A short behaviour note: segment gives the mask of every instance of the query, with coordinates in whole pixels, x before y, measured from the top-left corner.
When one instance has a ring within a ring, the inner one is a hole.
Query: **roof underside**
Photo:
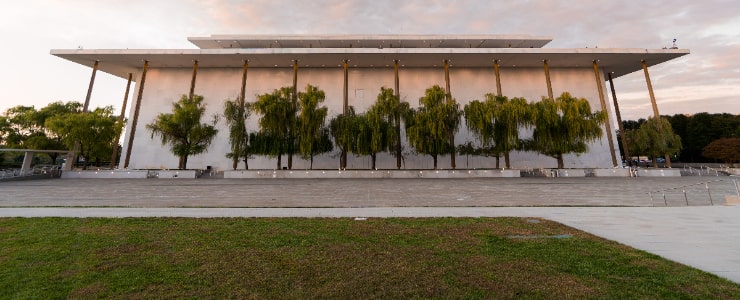
[[[540,48],[552,41],[551,37],[523,35],[213,35],[209,37],[189,37],[189,41],[202,49],[220,49],[239,48],[243,49],[276,48],[374,48],[378,49],[387,48]]]
[[[141,70],[144,60],[149,61],[149,68],[192,68],[193,62],[197,60],[200,68],[241,68],[245,60],[249,61],[250,68],[292,68],[294,59],[298,61],[300,67],[321,68],[339,68],[344,60],[349,60],[349,67],[369,68],[393,67],[393,61],[397,59],[403,68],[431,67],[441,66],[444,60],[449,60],[451,67],[493,67],[493,60],[499,60],[500,68],[541,68],[544,60],[548,60],[549,68],[591,67],[595,59],[604,72],[611,72],[614,78],[641,70],[641,61],[645,60],[649,67],[689,54],[688,49],[622,49],[588,48],[569,49],[521,48],[357,48],[284,48],[250,49],[221,49],[155,50],[52,50],[51,54],[92,68],[95,61],[100,61],[99,70],[126,79],[129,73],[134,73]]]

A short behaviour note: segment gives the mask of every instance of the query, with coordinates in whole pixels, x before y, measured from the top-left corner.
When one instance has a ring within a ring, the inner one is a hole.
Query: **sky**
[[[599,0],[505,0],[501,1],[479,0],[440,1],[434,0],[315,0],[309,1],[263,0],[244,1],[230,0],[28,0],[24,1],[2,1],[0,24],[2,71],[0,75],[0,112],[17,105],[33,105],[38,109],[54,101],[84,101],[92,69],[49,55],[52,49],[196,49],[186,37],[216,34],[528,34],[555,38],[546,48],[634,48],[657,49],[671,46],[674,38],[679,48],[690,49],[691,54],[650,68],[650,75],[661,115],[705,113],[740,113],[740,1],[732,0],[650,0],[603,1]],[[647,118],[653,114],[643,72],[636,72],[614,80],[623,119]],[[112,105],[118,110],[122,104],[126,81],[98,71],[90,104],[91,108]]]

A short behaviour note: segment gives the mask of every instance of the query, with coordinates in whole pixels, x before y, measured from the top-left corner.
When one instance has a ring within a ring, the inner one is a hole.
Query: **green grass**
[[[109,298],[132,299],[167,298],[545,298],[653,298],[740,298],[740,285],[720,278],[550,221],[515,218],[473,218],[371,219],[367,220],[282,218],[274,219],[225,218],[211,219],[158,218],[92,219],[50,218],[0,218],[0,299],[52,298]],[[557,235],[572,235],[568,238],[550,238]]]

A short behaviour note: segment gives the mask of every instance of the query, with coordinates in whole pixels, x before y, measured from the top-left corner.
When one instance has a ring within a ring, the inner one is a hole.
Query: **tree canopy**
[[[702,154],[705,157],[716,159],[720,160],[730,165],[730,167],[734,167],[734,164],[740,162],[740,138],[736,137],[731,138],[724,138],[718,139],[712,142],[705,147],[704,148]]]
[[[248,160],[251,155],[249,144],[249,134],[246,123],[251,114],[250,104],[244,101],[244,99],[238,98],[235,100],[226,100],[224,104],[224,118],[229,128],[229,141],[231,148],[231,152],[227,153],[226,156],[232,159],[232,167],[235,171],[237,169],[239,160],[242,158],[245,164],[245,169],[248,169]]]
[[[531,124],[530,119],[530,109],[525,98],[516,98],[510,99],[504,96],[498,96],[490,93],[485,95],[487,99],[483,102],[476,100],[472,101],[464,107],[465,116],[467,127],[479,141],[482,147],[492,149],[496,154],[500,153],[504,154],[506,169],[511,167],[509,156],[510,151],[521,149],[521,141],[519,137],[519,132],[521,127],[527,127]],[[498,155],[495,156],[498,163]]]
[[[45,123],[49,130],[59,137],[68,148],[72,148],[75,142],[80,142],[80,153],[85,159],[83,168],[86,168],[88,163],[92,160],[95,160],[96,166],[100,166],[101,158],[109,158],[114,147],[113,143],[122,131],[123,125],[114,114],[112,105],[102,108],[97,108],[91,112],[83,113],[71,113],[55,115],[48,118]]]
[[[652,157],[654,161],[658,156],[667,155],[671,156],[677,154],[681,149],[681,137],[675,134],[669,121],[665,118],[656,119],[651,117],[638,129],[634,130],[627,130],[626,135],[630,149],[630,153],[637,155],[646,155]]]
[[[298,117],[298,151],[302,158],[310,160],[310,167],[312,170],[313,164],[313,157],[318,154],[330,151],[332,151],[331,142],[327,143],[328,137],[328,133],[325,122],[329,109],[325,106],[320,106],[325,100],[325,92],[311,85],[307,85],[304,92],[298,92],[298,98],[300,109],[300,113]]]
[[[186,169],[188,157],[206,152],[218,131],[215,127],[218,120],[217,116],[214,116],[210,124],[205,123],[201,123],[201,119],[205,112],[205,107],[203,103],[203,97],[199,95],[193,95],[191,98],[183,94],[179,101],[173,103],[172,113],[160,113],[153,122],[146,125],[146,127],[151,133],[153,139],[156,135],[161,139],[162,145],[169,144],[171,152],[179,158],[178,169]]]
[[[432,156],[434,163],[434,169],[437,169],[437,161],[439,155],[449,154],[456,151],[455,145],[451,144],[451,137],[458,131],[461,120],[462,113],[455,99],[451,98],[447,100],[447,94],[444,89],[437,85],[427,89],[424,96],[419,99],[420,108],[414,109],[410,109],[406,117],[406,131],[409,142],[416,152]]]
[[[298,107],[292,100],[293,87],[283,87],[270,93],[259,95],[257,100],[252,106],[255,112],[261,115],[259,122],[260,130],[263,136],[268,136],[273,139],[272,145],[274,146],[259,154],[277,158],[277,168],[282,169],[282,154],[294,154],[296,151],[296,145],[295,134],[298,122],[297,119]]]
[[[578,98],[571,96],[569,92],[565,92],[553,100],[543,97],[541,101],[532,104],[532,119],[534,127],[532,138],[527,143],[530,149],[557,159],[558,168],[564,168],[563,154],[571,153],[584,153],[588,151],[587,143],[598,140],[603,134],[601,127],[606,120],[606,113],[598,111],[592,113],[588,100],[584,98]]]

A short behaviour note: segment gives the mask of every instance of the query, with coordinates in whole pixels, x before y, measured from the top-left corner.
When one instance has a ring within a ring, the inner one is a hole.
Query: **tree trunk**
[[[346,150],[342,150],[342,152],[340,156],[340,170],[342,170],[346,169],[347,159],[347,154]]]
[[[288,155],[288,169],[292,169],[292,161],[293,155],[294,154],[290,153]]]
[[[186,155],[182,155],[184,156],[180,156],[180,158],[178,168],[179,169],[183,170],[186,169],[187,165],[188,156]]]
[[[495,156],[496,163],[495,167],[497,170],[500,166],[500,158],[497,154],[497,156]]]
[[[504,152],[504,156],[506,169],[511,169],[510,160],[510,156],[509,152]],[[498,166],[497,167],[498,169]]]
[[[401,133],[400,124],[400,116],[396,116],[396,153],[397,169],[401,170],[402,160],[401,140],[400,131]]]
[[[456,169],[455,151],[454,134],[453,132],[451,135],[450,133],[450,145],[452,148],[453,149],[450,154],[451,163],[451,167],[453,170]],[[436,167],[435,168],[436,170]]]
[[[377,155],[373,153],[373,154],[369,155],[371,156],[371,170],[375,170],[376,166],[376,159]]]
[[[435,169],[436,171],[437,167],[437,162],[438,160],[437,157],[438,159],[437,155],[432,155],[433,159],[433,169]]]
[[[665,157],[666,163],[666,167],[668,168],[672,168],[671,159],[670,160],[670,155],[666,154]]]
[[[232,166],[233,170],[237,170],[238,166],[238,156],[235,155],[233,159]]]
[[[277,157],[277,168],[278,170],[282,169],[281,162],[281,156],[283,155],[279,154]]]
[[[312,154],[310,157],[310,167],[311,171],[313,169],[313,165],[314,157]]]
[[[245,166],[245,170],[248,170],[249,168],[248,162],[248,158],[246,156],[244,159]]]
[[[563,169],[564,167],[563,155],[564,154],[560,153],[556,155],[557,162],[558,166],[559,169]]]

